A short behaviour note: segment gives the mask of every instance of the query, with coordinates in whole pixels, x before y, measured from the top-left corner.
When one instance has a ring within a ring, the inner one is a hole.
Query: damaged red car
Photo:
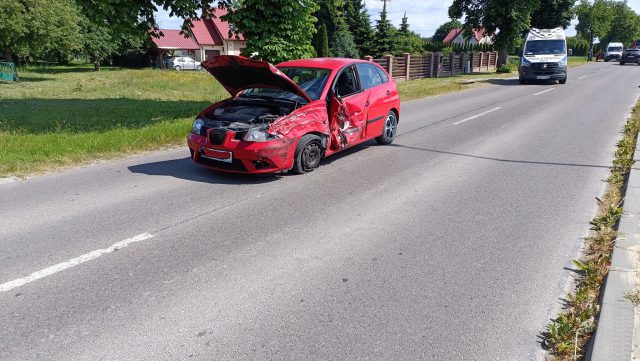
[[[400,100],[396,85],[383,68],[374,63],[355,59],[320,58],[289,61],[274,66],[268,63],[239,56],[218,56],[201,64],[209,71],[233,97],[205,108],[198,116],[188,137],[192,161],[200,165],[222,171],[244,173],[272,173],[292,170],[297,173],[307,173],[318,167],[322,158],[371,139],[381,144],[390,144],[396,136],[400,110]]]

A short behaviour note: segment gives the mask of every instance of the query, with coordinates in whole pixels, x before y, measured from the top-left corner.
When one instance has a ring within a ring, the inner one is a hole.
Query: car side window
[[[342,97],[346,97],[359,91],[359,86],[355,75],[354,68],[351,66],[342,71],[339,76],[337,80],[335,89],[337,94]]]
[[[381,78],[383,84],[389,81],[389,78],[385,71],[380,68],[377,66],[372,65],[373,68],[377,71]]]
[[[364,88],[367,89],[383,84],[382,78],[374,65],[365,63],[358,63],[357,67],[361,82]]]

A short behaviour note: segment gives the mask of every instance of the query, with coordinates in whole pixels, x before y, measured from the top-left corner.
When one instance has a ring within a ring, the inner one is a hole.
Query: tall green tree
[[[589,48],[593,49],[593,38],[598,37],[603,38],[608,34],[612,26],[612,23],[615,17],[615,11],[614,2],[610,0],[594,0],[592,4],[586,0],[581,0],[579,4],[575,6],[574,11],[576,13],[578,20],[576,27],[577,35],[589,41]],[[589,52],[589,61],[593,55]]]
[[[451,20],[439,26],[436,30],[431,40],[433,42],[442,42],[451,30],[458,28],[462,28],[462,23],[458,20]]]
[[[268,1],[260,0],[245,0],[231,6],[227,15],[221,18],[230,22],[237,30],[243,34],[246,40],[246,47],[244,51],[247,54],[257,53],[260,58],[275,63],[291,59],[312,57],[315,53],[311,41],[316,30],[314,25],[317,20],[312,14],[317,10],[317,4],[312,0],[272,0]]]
[[[350,0],[345,2],[344,13],[344,17],[348,25],[356,46],[360,55],[373,55],[372,49],[374,36],[374,31],[371,25],[371,20],[363,0]]]
[[[410,30],[410,25],[409,25],[407,16],[405,12],[399,29],[396,36],[396,42],[393,51],[394,55],[400,55],[404,53],[417,54],[423,52],[425,44],[425,42],[420,35]]]
[[[386,4],[385,0],[382,11],[380,13],[380,18],[376,22],[376,31],[374,39],[374,46],[376,55],[381,56],[386,54],[393,53],[395,49],[394,47],[397,30],[391,23],[387,17]]]
[[[116,52],[118,49],[118,45],[117,40],[114,36],[110,28],[101,24],[95,24],[85,17],[82,17],[81,24],[83,35],[83,52],[90,60],[94,65],[96,71],[100,70],[101,63]]]
[[[325,24],[321,24],[315,38],[315,42],[314,46],[318,57],[326,57],[330,56],[328,38],[327,29]]]
[[[569,26],[573,16],[572,10],[576,0],[539,0],[539,6],[531,13],[531,26],[541,29],[547,29],[561,27],[565,29]]]
[[[488,35],[493,35],[495,45],[499,50],[499,54],[498,65],[502,65],[507,62],[509,51],[514,50],[522,33],[529,29],[531,16],[532,11],[537,8],[540,0],[454,0],[452,5],[449,8],[449,16],[453,19],[464,18],[465,22],[466,31],[469,35],[470,30],[474,28],[485,28]]]
[[[632,9],[629,6],[626,2],[620,2],[613,3],[614,9],[614,16],[611,27],[605,36],[601,39],[601,43],[606,44],[610,42],[621,42],[627,46],[640,37],[640,16]]]
[[[78,8],[74,0],[3,0],[0,4],[0,50],[8,60],[13,61],[16,55],[24,60],[29,61],[46,57],[63,58],[69,56],[81,48],[81,41]]]
[[[358,50],[354,42],[353,36],[347,27],[346,23],[342,23],[334,33],[334,37],[331,46],[331,51],[330,49],[331,56],[337,57],[354,58],[358,58],[359,54]]]

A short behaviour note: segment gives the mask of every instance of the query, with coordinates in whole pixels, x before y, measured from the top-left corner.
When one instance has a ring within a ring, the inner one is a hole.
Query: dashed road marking
[[[579,77],[576,79],[581,79],[586,77],[589,75],[584,75]]]
[[[148,233],[144,233],[134,237],[123,240],[114,244],[107,248],[95,250],[72,259],[35,272],[26,277],[20,278],[1,284],[0,285],[0,292],[6,292],[34,281],[54,274],[83,263],[97,258],[125,247],[132,243],[139,242],[153,237],[154,236]]]
[[[533,94],[535,96],[551,91],[555,89],[556,88],[551,88],[546,90]]]
[[[487,114],[498,110],[502,108],[500,107],[496,107],[494,108],[481,113],[475,115],[453,123],[453,125],[458,125],[467,121],[483,116]]]

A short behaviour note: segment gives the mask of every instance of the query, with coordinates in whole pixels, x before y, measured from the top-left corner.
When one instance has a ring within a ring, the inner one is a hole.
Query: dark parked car
[[[631,48],[629,49],[625,49],[621,57],[620,61],[620,65],[625,65],[625,63],[635,63],[639,65],[640,65],[640,49]]]

